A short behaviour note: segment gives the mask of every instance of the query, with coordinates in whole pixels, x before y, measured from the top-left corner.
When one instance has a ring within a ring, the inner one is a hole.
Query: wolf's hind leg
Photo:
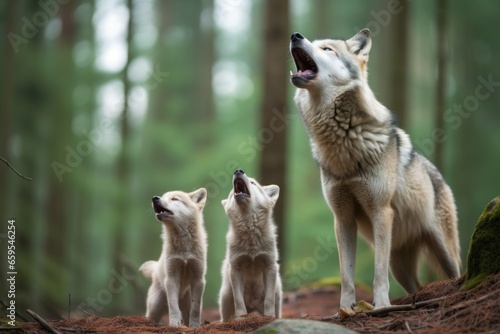
[[[431,259],[438,263],[444,274],[449,278],[458,277],[460,273],[459,263],[459,259],[454,258],[446,246],[445,241],[441,234],[442,233],[431,232],[425,237],[425,239],[429,254],[431,255]]]
[[[397,281],[404,289],[408,293],[414,293],[420,286],[417,275],[418,263],[418,254],[420,250],[417,245],[412,245],[412,247],[405,246],[391,251],[390,265],[392,274]]]

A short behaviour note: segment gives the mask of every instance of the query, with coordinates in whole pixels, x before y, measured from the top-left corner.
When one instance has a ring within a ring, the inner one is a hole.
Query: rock
[[[500,272],[500,196],[497,196],[486,206],[477,223],[471,239],[467,258],[466,279],[460,290],[467,290],[473,288],[481,283],[490,275]]]
[[[338,325],[319,321],[296,319],[278,319],[254,331],[254,333],[261,334],[289,334],[287,333],[296,334],[320,334],[324,333],[343,334],[354,334],[359,333]]]

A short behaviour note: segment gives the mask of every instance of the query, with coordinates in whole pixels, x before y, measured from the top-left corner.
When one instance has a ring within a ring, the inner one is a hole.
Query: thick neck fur
[[[381,104],[377,101],[366,83],[358,81],[357,85],[339,88],[335,87],[323,89],[320,94],[302,89],[298,89],[295,99],[310,137],[314,157],[323,169],[338,178],[352,177],[360,173],[359,166],[368,166],[376,164],[389,144],[389,137],[392,125],[392,114]]]
[[[272,210],[265,209],[245,210],[234,209],[229,213],[230,224],[230,228],[228,236],[228,246],[249,250],[254,249],[258,250],[275,246],[275,226],[272,217]]]
[[[164,231],[162,237],[164,241],[164,246],[166,253],[170,256],[178,254],[195,254],[201,257],[206,257],[206,248],[207,240],[206,232],[203,226],[203,217],[193,217],[191,221],[182,223],[172,222],[164,223]]]

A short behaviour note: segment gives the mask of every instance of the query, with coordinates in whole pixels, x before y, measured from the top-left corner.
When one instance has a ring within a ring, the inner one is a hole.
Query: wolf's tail
[[[143,263],[139,269],[139,271],[141,271],[144,276],[150,280],[152,280],[152,276],[154,271],[155,270],[157,265],[157,261],[145,261],[147,262]]]

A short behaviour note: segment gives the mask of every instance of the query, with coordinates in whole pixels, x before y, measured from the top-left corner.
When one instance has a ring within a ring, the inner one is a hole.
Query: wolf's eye
[[[256,185],[255,182],[251,181],[250,183],[254,185]]]
[[[330,48],[328,47],[323,47],[322,50],[327,51],[334,51]]]
[[[180,200],[176,197],[174,197],[173,196],[172,201],[178,201]]]

